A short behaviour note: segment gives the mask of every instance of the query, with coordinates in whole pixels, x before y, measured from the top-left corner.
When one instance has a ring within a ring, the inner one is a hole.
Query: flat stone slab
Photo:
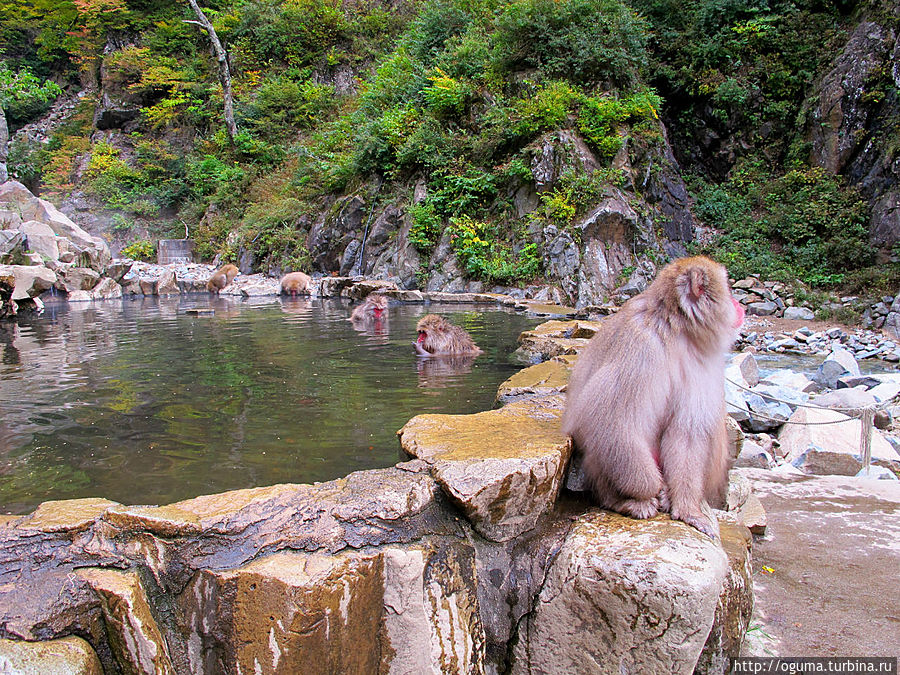
[[[576,308],[551,303],[527,301],[522,301],[515,305],[516,309],[528,312],[538,316],[559,316],[574,317],[578,311]]]
[[[462,509],[473,526],[485,537],[494,541],[507,541],[534,527],[541,516],[553,507],[560,488],[562,475],[571,453],[571,440],[559,430],[564,397],[554,396],[510,404],[501,409],[468,415],[419,414],[398,431],[402,448],[410,455],[426,461],[434,478],[452,500]]]
[[[520,334],[518,354],[532,360],[539,361],[559,356],[576,354],[587,345],[588,340],[599,330],[600,322],[581,320],[562,321],[558,320],[550,320],[529,331],[525,331]]]
[[[851,653],[869,656],[896,656],[898,643],[897,572],[900,568],[900,482],[840,476],[781,475],[766,469],[740,469],[767,512],[768,524],[766,536],[753,540],[753,579],[756,604],[752,623],[759,628],[748,633],[743,654],[747,656],[798,655],[821,657]]]
[[[498,388],[497,401],[506,403],[525,396],[544,396],[563,393],[566,389],[571,370],[574,365],[575,359],[571,356],[561,356],[526,368],[518,372],[502,383]]]

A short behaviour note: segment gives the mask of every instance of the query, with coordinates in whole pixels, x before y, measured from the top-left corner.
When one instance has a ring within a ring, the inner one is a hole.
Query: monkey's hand
[[[427,357],[433,355],[423,348],[419,342],[414,342],[413,345],[418,356],[423,356]]]

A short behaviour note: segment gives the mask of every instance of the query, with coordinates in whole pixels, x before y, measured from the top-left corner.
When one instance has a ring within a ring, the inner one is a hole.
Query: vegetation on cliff
[[[222,93],[207,35],[190,21],[196,18],[187,4],[118,0],[0,2],[0,54],[8,70],[35,74],[88,93],[45,145],[19,137],[10,149],[10,170],[24,182],[61,196],[77,188],[116,211],[115,232],[124,244],[149,236],[181,236],[187,223],[204,256],[236,260],[240,251],[251,251],[259,269],[309,269],[311,260],[305,244],[312,215],[330,207],[335,195],[363,192],[372,202],[406,204],[412,221],[410,240],[426,258],[448,231],[461,270],[471,278],[506,284],[540,278],[544,258],[540,241],[527,234],[549,223],[564,229],[621,178],[615,156],[664,142],[658,120],[663,120],[695,201],[695,216],[721,234],[694,247],[723,260],[735,275],[754,273],[823,285],[846,281],[846,274],[873,265],[876,251],[868,244],[868,204],[845,180],[812,164],[801,118],[813,84],[864,12],[896,25],[898,19],[872,1],[831,4],[810,0],[692,0],[425,0],[392,5],[321,0],[221,0],[203,7],[229,51],[238,131],[231,143],[224,125]],[[568,174],[540,195],[540,208],[522,219],[511,201],[517,185],[530,183],[533,144],[544,134],[561,128],[577,134],[604,165],[594,173]],[[35,108],[10,120],[15,128],[44,111]],[[424,198],[410,198],[415,184],[424,186]]]

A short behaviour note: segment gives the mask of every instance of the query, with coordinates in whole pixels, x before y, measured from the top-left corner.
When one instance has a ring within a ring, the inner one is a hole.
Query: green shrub
[[[634,124],[655,120],[658,116],[657,112],[661,105],[661,99],[656,93],[649,90],[641,90],[624,97],[603,96],[587,97],[582,98],[578,121],[579,129],[585,137],[599,152],[602,158],[610,159],[619,151],[624,141],[619,128],[626,124]]]
[[[579,84],[592,85],[607,82],[626,88],[638,81],[640,71],[646,64],[647,28],[644,21],[623,3],[616,0],[520,0],[509,3],[498,19],[495,41],[495,57],[502,68],[509,70],[536,68],[547,78],[563,78]]]
[[[309,269],[311,264],[310,254],[305,244],[305,233],[298,228],[298,220],[303,211],[303,204],[294,197],[269,198],[263,203],[252,204],[245,213],[240,226],[244,246],[253,252],[259,269]]]
[[[316,61],[347,35],[347,24],[340,5],[322,0],[293,0],[286,2],[279,0],[251,0],[241,5],[236,24],[222,36],[234,43],[239,53],[239,58],[251,67],[268,65],[273,60],[294,66],[302,66]]]
[[[244,114],[260,133],[269,138],[276,138],[293,133],[298,129],[309,129],[334,106],[334,90],[331,86],[314,83],[310,81],[298,81],[285,75],[278,75],[273,77],[266,78],[256,92],[256,100],[248,108]]]
[[[435,211],[434,204],[428,200],[424,200],[419,204],[413,205],[408,209],[412,222],[409,235],[409,240],[418,252],[426,256],[430,256],[443,231],[443,222]]]
[[[705,222],[723,230],[721,236],[707,250],[725,264],[734,276],[741,277],[754,272],[771,278],[789,281],[797,278],[816,287],[840,284],[848,271],[867,267],[874,259],[874,251],[869,244],[866,223],[866,207],[855,190],[845,187],[840,179],[819,168],[794,169],[781,176],[772,176],[753,160],[738,165],[724,184],[715,185],[693,180],[697,215]]]
[[[498,233],[496,226],[467,216],[451,217],[449,227],[452,247],[466,275],[472,278],[494,283],[510,284],[530,279],[538,275],[541,269],[541,262],[537,245],[532,242],[526,243],[517,250]]]
[[[423,90],[425,105],[436,115],[440,117],[457,117],[464,111],[467,100],[472,94],[472,88],[465,82],[449,76],[439,68],[435,68],[428,76],[429,83]]]
[[[139,261],[152,262],[156,261],[156,247],[151,241],[145,240],[137,240],[126,246],[121,249],[121,255],[127,258]]]

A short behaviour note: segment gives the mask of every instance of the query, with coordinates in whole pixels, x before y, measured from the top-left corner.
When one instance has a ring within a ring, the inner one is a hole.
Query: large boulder
[[[36,197],[23,185],[15,181],[8,181],[0,186],[0,204],[20,214],[23,222],[36,221],[47,226],[55,236],[67,240],[72,245],[66,249],[71,249],[76,255],[82,257],[81,266],[87,266],[101,272],[111,260],[109,247],[102,238],[93,236],[77,225],[48,201]]]
[[[38,642],[24,642],[0,638],[0,672],[18,675],[103,675],[103,668],[96,653],[89,643],[80,637],[71,636],[57,639]]]
[[[45,267],[40,266],[6,265],[0,265],[0,275],[11,276],[15,279],[15,286],[12,296],[13,301],[35,298],[43,292],[53,287],[57,282],[57,274]]]
[[[640,673],[644,675],[692,674],[710,633],[729,570],[728,556],[716,542],[686,525],[663,516],[648,520],[637,520],[604,511],[592,511],[578,517],[546,577],[534,609],[520,628],[520,639],[514,651],[512,673]]]
[[[840,378],[851,376],[860,376],[859,366],[852,352],[836,346],[828,355],[824,361],[818,368],[812,378],[815,381],[824,386],[832,389],[836,388]]]
[[[786,460],[806,473],[818,475],[856,475],[864,466],[860,447],[861,421],[834,410],[805,407],[797,409],[779,435],[780,448]],[[879,430],[872,429],[871,456],[874,464],[900,470],[900,457]]]

